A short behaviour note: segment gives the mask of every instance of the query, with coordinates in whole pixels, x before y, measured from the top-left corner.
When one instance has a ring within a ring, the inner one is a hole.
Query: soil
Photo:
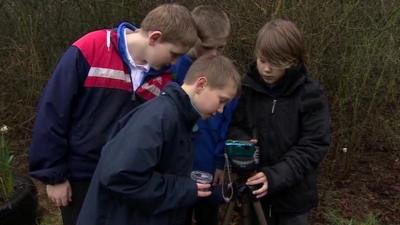
[[[329,224],[328,216],[336,207],[336,213],[344,218],[351,219],[358,221],[366,221],[369,215],[374,215],[380,224],[385,225],[400,225],[400,156],[399,152],[376,151],[359,154],[360,158],[356,159],[348,172],[344,174],[340,172],[329,170],[326,165],[322,168],[319,185],[320,193],[320,206],[313,213],[313,224]],[[328,170],[332,172],[327,174]]]
[[[374,215],[380,224],[385,225],[400,225],[400,152],[380,150],[376,152],[369,152],[361,154],[358,159],[352,160],[352,164],[348,170],[344,171],[332,166],[333,162],[328,155],[322,166],[319,178],[320,203],[319,207],[312,212],[311,219],[311,224],[318,225],[332,224],[332,214],[343,218],[352,219],[354,225],[356,221],[365,221],[369,215]],[[46,196],[44,184],[34,181],[38,188],[38,195],[41,215],[45,217],[55,217],[59,216],[59,210],[53,206]],[[22,174],[26,174],[28,170],[26,154],[17,155],[15,165],[18,165],[18,172]]]

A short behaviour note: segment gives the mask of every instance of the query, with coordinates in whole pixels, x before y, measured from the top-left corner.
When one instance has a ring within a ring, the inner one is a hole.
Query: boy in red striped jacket
[[[175,61],[178,56],[186,52],[193,46],[197,39],[195,25],[188,9],[180,5],[174,4],[165,4],[157,7],[148,13],[138,28],[129,23],[122,23],[115,29],[104,29],[88,33],[67,49],[57,65],[53,74],[41,96],[33,132],[33,137],[29,152],[30,175],[46,184],[47,195],[51,201],[61,208],[63,223],[67,225],[75,224],[91,178],[93,174],[100,155],[100,151],[105,143],[111,129],[116,121],[139,104],[159,94],[161,89],[172,79],[169,65]]]

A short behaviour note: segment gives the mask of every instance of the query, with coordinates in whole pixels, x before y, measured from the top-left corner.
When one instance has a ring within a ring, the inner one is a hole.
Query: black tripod
[[[241,225],[252,225],[252,220],[251,214],[252,207],[256,214],[258,221],[259,225],[267,225],[267,224],[263,210],[260,201],[253,196],[252,189],[258,189],[256,188],[250,187],[245,184],[247,175],[246,177],[242,174],[238,174],[236,180],[233,184],[233,196],[231,200],[228,205],[223,221],[223,225],[229,225],[231,222],[233,214],[235,207],[240,208],[240,214],[242,222]]]

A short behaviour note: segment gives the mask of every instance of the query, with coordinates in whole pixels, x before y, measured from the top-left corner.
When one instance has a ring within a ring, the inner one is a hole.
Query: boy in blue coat
[[[194,46],[190,49],[188,53],[178,58],[177,63],[174,68],[177,78],[177,83],[182,83],[188,69],[193,62],[199,57],[207,55],[219,55],[223,52],[230,34],[231,27],[228,15],[222,10],[210,5],[201,5],[194,8],[191,13],[195,22],[198,32],[199,39]],[[223,113],[218,113],[211,118],[199,121],[194,132],[193,141],[195,152],[194,165],[193,170],[205,171],[213,175],[213,185],[222,184],[223,176],[224,156],[223,158],[225,137],[232,113],[237,101],[233,100],[224,108]],[[218,221],[218,202],[214,201],[216,198],[214,198],[197,202],[193,210],[195,220],[197,225],[217,225]],[[190,213],[188,217],[187,225],[191,225],[192,221],[192,214]]]
[[[104,147],[87,195],[78,220],[78,225],[123,225],[134,224],[145,225],[149,224],[160,225],[169,224],[178,225],[184,223],[186,208],[194,204],[198,198],[209,196],[211,193],[208,189],[211,185],[197,183],[189,178],[192,167],[193,154],[191,141],[192,129],[199,118],[208,118],[218,112],[222,112],[224,106],[236,95],[237,89],[240,85],[240,77],[231,61],[223,56],[200,57],[191,67],[181,88],[175,83],[169,84],[160,96],[143,104],[125,116],[118,124],[109,141]]]

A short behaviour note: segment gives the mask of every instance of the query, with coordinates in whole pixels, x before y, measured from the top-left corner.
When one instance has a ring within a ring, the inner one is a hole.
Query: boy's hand
[[[252,191],[252,194],[256,195],[256,198],[260,198],[266,195],[268,191],[268,183],[267,178],[263,172],[258,172],[247,180],[246,185],[257,185],[262,184],[261,188],[260,188],[256,190]]]
[[[59,207],[63,206],[67,206],[70,201],[72,201],[72,193],[69,181],[67,180],[63,183],[52,185],[46,185],[46,190],[48,197],[55,205]]]
[[[197,185],[197,196],[200,197],[206,197],[211,195],[211,191],[208,189],[210,188],[210,184],[206,184],[196,183]]]
[[[257,144],[258,143],[258,139],[251,139],[248,141],[254,144]]]
[[[221,185],[223,184],[224,172],[224,171],[220,169],[216,169],[214,174],[213,183],[214,187],[216,185]]]

